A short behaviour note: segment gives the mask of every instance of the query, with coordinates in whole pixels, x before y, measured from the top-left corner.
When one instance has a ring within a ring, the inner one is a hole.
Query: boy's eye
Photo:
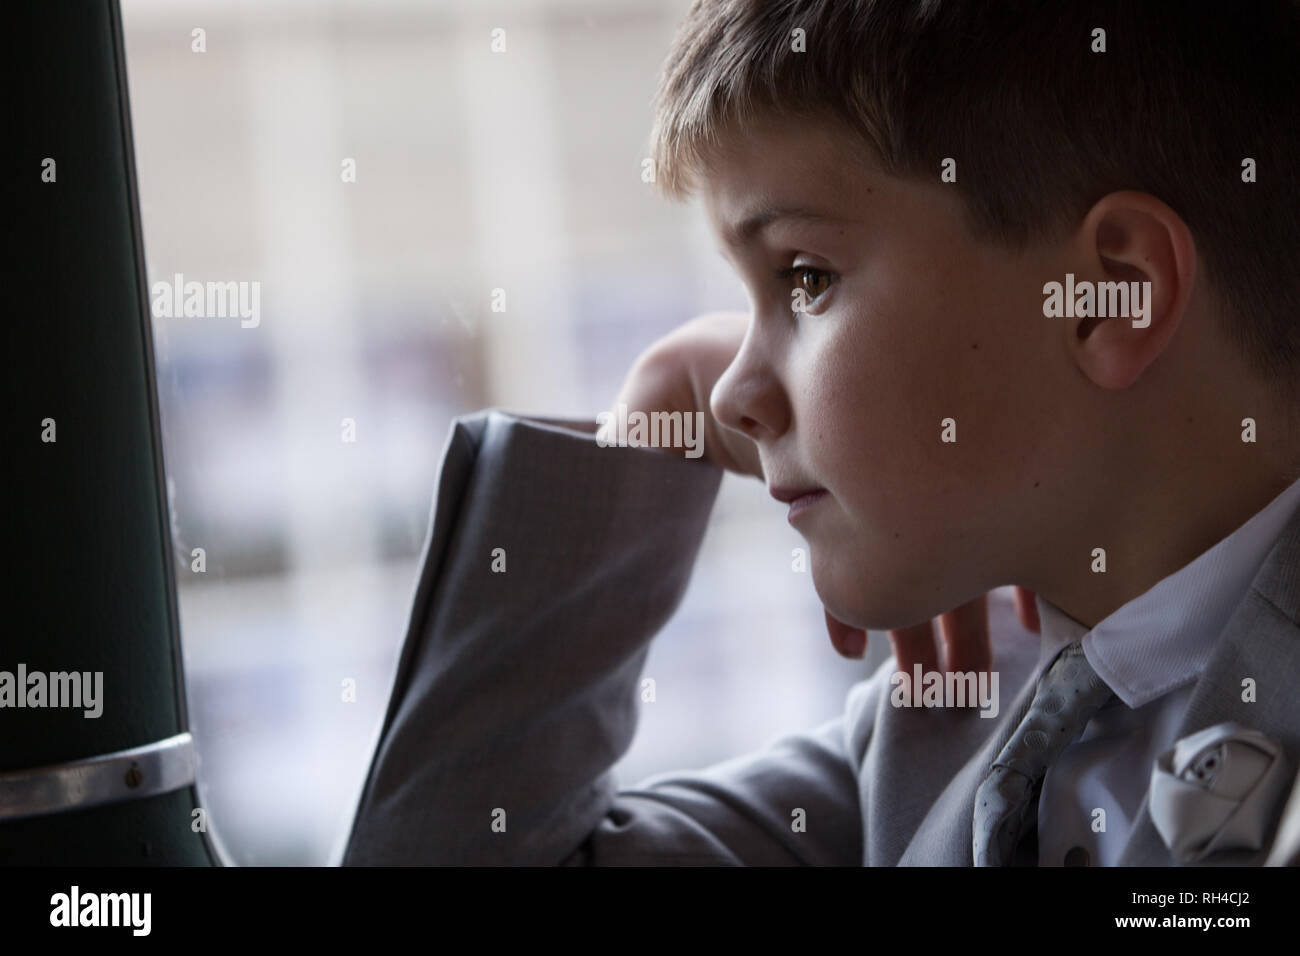
[[[833,283],[833,277],[831,273],[804,265],[779,270],[778,275],[787,285],[797,276],[800,280],[801,287],[806,294],[809,301],[813,301],[821,297]]]

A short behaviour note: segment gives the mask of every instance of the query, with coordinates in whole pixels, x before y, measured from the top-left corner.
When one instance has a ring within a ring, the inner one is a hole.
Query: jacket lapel
[[[960,770],[931,807],[897,864],[901,866],[973,866],[972,846],[973,804],[978,787],[994,761],[1026,714],[1034,696],[1039,675],[1036,671],[1023,685],[1012,706],[1004,710],[998,721],[996,729]]]

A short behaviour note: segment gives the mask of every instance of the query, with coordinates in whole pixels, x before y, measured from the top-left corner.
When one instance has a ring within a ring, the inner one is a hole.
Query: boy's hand
[[[988,627],[987,593],[938,617],[940,636],[944,649],[944,665],[940,666],[938,649],[934,639],[933,625],[930,621],[908,628],[888,631],[898,670],[911,674],[915,664],[920,664],[923,671],[978,672],[991,670],[992,656]],[[860,657],[865,650],[866,636],[863,631],[841,623],[827,612],[825,616],[828,632],[837,651],[847,657]],[[1013,589],[1017,613],[1023,627],[1036,634],[1041,629],[1033,592],[1018,586]]]
[[[680,412],[684,415],[702,413],[702,458],[730,471],[763,479],[757,446],[743,434],[722,427],[711,414],[709,399],[713,387],[737,354],[744,338],[749,317],[744,313],[710,313],[690,320],[653,344],[639,356],[627,376],[612,409],[616,421],[620,404],[625,405],[627,412]],[[684,456],[686,449],[670,449],[673,453]]]

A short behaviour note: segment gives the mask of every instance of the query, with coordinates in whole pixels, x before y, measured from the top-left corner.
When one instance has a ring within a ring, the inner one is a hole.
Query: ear
[[[1071,240],[1065,267],[1074,275],[1075,302],[1064,302],[1066,347],[1086,376],[1105,389],[1122,389],[1130,386],[1167,347],[1187,311],[1195,279],[1196,253],[1190,230],[1180,216],[1154,196],[1134,191],[1119,191],[1103,197],[1091,208]],[[1053,277],[1065,286],[1065,276]],[[1092,283],[1091,291],[1081,284]]]

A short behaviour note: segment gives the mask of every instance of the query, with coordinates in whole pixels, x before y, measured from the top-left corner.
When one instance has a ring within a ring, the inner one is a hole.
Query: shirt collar
[[[1240,527],[1179,570],[1165,578],[1103,619],[1091,630],[1042,597],[1035,598],[1042,628],[1039,672],[1067,644],[1082,641],[1085,657],[1097,673],[1125,704],[1135,709],[1199,677],[1219,637],[1272,547],[1282,527],[1300,505],[1300,478]]]

